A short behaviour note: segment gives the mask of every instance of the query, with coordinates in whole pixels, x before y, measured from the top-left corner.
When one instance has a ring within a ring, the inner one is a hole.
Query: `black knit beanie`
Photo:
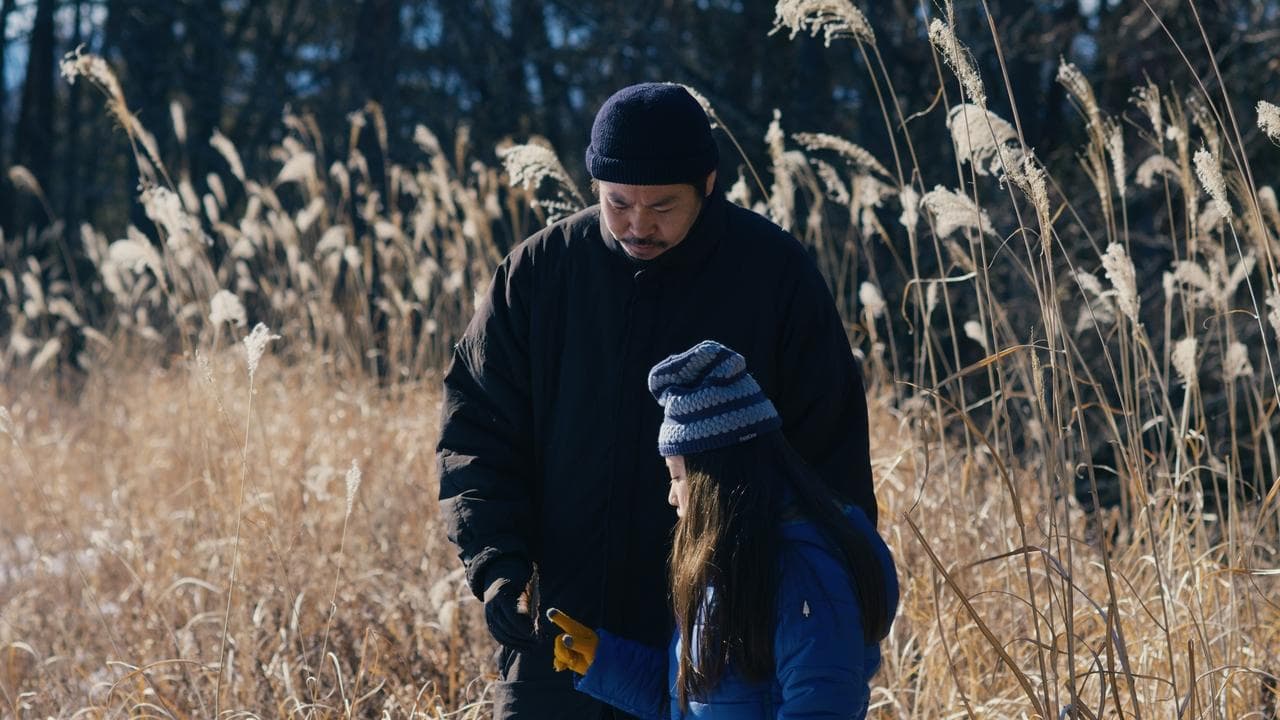
[[[718,151],[707,116],[697,101],[680,85],[668,83],[644,83],[623,88],[611,96],[598,111],[592,127],[591,142],[585,153],[586,164],[591,177],[601,181],[630,185],[663,185],[699,181],[717,167]]]

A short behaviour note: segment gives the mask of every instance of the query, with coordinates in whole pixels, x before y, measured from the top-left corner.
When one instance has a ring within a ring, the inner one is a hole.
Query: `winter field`
[[[776,116],[766,138],[740,138],[707,103],[726,147],[763,143],[771,162],[723,180],[733,200],[775,219],[814,251],[865,363],[881,524],[902,576],[902,604],[873,687],[873,718],[1275,718],[1280,711],[1280,464],[1277,445],[1280,215],[1272,178],[1254,177],[1249,160],[1280,151],[1280,109],[1265,100],[1145,84],[1125,107],[1100,107],[1085,76],[1065,62],[1057,76],[1074,103],[1084,144],[1059,167],[1022,142],[1016,120],[990,111],[986,97],[1007,92],[1000,78],[980,78],[947,21],[937,19],[929,32],[943,92],[924,121],[947,123],[956,165],[951,176],[923,177],[905,115],[925,111],[929,99],[898,98],[882,73],[877,86],[894,156],[877,158],[850,139],[805,132]],[[495,648],[438,518],[434,461],[441,367],[504,251],[543,224],[589,202],[550,147],[535,140],[498,149],[503,166],[486,165],[464,135],[444,140],[419,127],[416,155],[372,165],[357,151],[334,157],[305,115],[288,115],[273,177],[250,178],[227,138],[189,138],[177,104],[171,128],[143,128],[129,112],[127,94],[102,59],[80,54],[62,62],[68,80],[92,84],[135,150],[142,206],[154,229],[81,227],[70,232],[94,263],[93,278],[42,283],[14,237],[0,240],[0,270],[9,328],[0,356],[0,717],[487,718]],[[822,16],[786,0],[778,4],[777,31],[817,33],[877,60],[875,35],[851,6]],[[155,151],[157,132],[213,145],[226,162],[200,196],[178,162]],[[381,133],[379,107],[353,113],[351,133]],[[18,167],[9,180],[38,197],[41,187]]]

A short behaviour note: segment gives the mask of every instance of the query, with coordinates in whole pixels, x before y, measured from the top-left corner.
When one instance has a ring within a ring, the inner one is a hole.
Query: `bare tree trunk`
[[[83,83],[73,83],[68,90],[65,131],[65,154],[63,160],[63,193],[61,214],[66,224],[66,233],[71,234],[75,233],[79,224],[79,207],[81,194],[82,142],[81,104]],[[83,0],[74,0],[74,21],[70,46],[75,49],[84,41],[81,29],[83,4]]]
[[[8,97],[7,87],[5,81],[7,70],[6,66],[7,44],[7,20],[14,7],[14,0],[4,0],[0,5],[0,168],[7,168],[9,164],[7,115]],[[9,227],[12,200],[10,192],[0,192],[0,228]],[[0,178],[0,186],[7,181]]]
[[[43,186],[46,194],[51,192],[51,174],[54,116],[54,17],[55,0],[39,0],[34,24],[29,43],[29,57],[22,97],[14,146],[14,162],[25,166]],[[16,228],[29,224],[44,226],[51,220],[35,200],[25,195],[17,200],[17,211],[14,218]]]
[[[192,103],[187,117],[189,132],[187,146],[193,185],[201,188],[210,169],[217,166],[216,153],[208,142],[214,130],[220,127],[224,103],[225,76],[228,46],[226,39],[226,17],[222,9],[220,0],[196,0],[183,7],[190,40],[190,62],[185,77],[185,89]]]

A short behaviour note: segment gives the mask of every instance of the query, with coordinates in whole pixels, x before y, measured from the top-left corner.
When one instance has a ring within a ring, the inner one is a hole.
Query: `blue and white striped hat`
[[[715,341],[707,340],[682,353],[668,357],[652,368],[647,381],[650,391],[664,409],[664,420],[660,428],[658,443],[659,454],[665,457],[702,452],[725,447],[749,440],[761,434],[781,428],[781,418],[754,378],[747,372],[745,359],[739,354]]]

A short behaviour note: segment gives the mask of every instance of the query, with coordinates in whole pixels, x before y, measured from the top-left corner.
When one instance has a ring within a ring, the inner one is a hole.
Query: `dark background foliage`
[[[412,157],[411,131],[421,122],[447,141],[465,127],[474,154],[490,164],[498,141],[542,135],[557,149],[570,172],[585,186],[581,158],[594,109],[617,87],[641,80],[672,80],[696,87],[707,97],[759,167],[765,164],[762,137],[776,107],[789,131],[830,132],[852,139],[884,159],[890,155],[884,122],[857,45],[767,34],[773,19],[773,2],[732,0],[252,0],[0,0],[0,78],[0,167],[23,165],[40,181],[48,206],[0,179],[0,225],[9,239],[61,219],[65,234],[87,221],[118,237],[129,220],[139,223],[131,156],[94,93],[58,78],[57,59],[80,45],[107,58],[120,75],[131,108],[156,135],[164,158],[182,158],[200,194],[208,171],[226,169],[207,141],[216,127],[239,147],[251,177],[270,162],[266,149],[286,131],[280,120],[285,108],[314,115],[335,156],[342,155],[348,114],[374,100],[386,111],[391,157]],[[1123,110],[1132,88],[1148,76],[1163,87],[1191,88],[1191,74],[1160,22],[1206,71],[1203,82],[1213,90],[1191,4],[1182,0],[989,0],[988,5],[1008,67],[1009,79],[1028,142],[1047,160],[1078,147],[1083,132],[1054,76],[1061,57],[1080,65],[1094,84],[1103,109]],[[886,0],[863,4],[906,114],[934,110],[914,120],[922,167],[951,162],[946,135],[935,102],[941,80],[926,36],[928,19],[940,10],[922,1]],[[1277,99],[1280,58],[1272,49],[1280,35],[1280,2],[1202,0],[1195,5],[1241,115],[1249,118],[1256,99]],[[958,32],[971,49],[991,90],[993,111],[1011,118],[984,4],[968,0],[956,3]],[[180,148],[170,128],[170,101],[185,108],[190,139]],[[740,158],[728,151],[721,174],[735,178]],[[1274,175],[1274,159],[1259,174]]]

